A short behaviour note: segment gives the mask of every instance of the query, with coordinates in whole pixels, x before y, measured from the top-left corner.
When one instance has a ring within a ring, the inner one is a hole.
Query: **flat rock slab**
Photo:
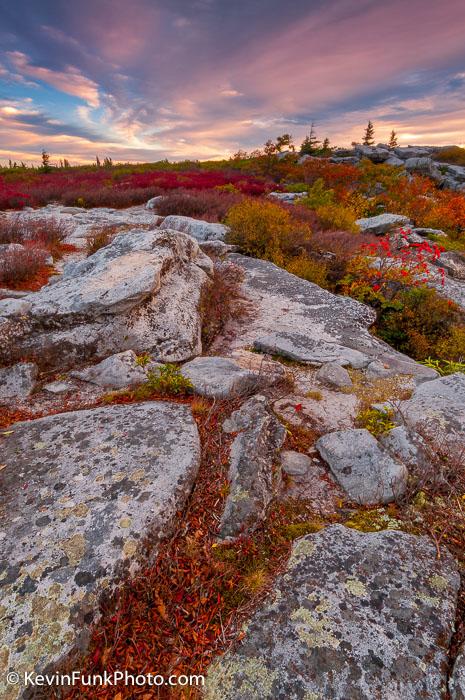
[[[207,676],[205,697],[209,700],[376,700],[441,700],[445,695],[447,678],[447,649],[453,630],[459,578],[456,562],[444,549],[438,561],[435,546],[429,539],[395,531],[363,533],[336,525],[295,541],[286,571],[277,580],[272,594],[253,617],[240,644],[213,663]]]
[[[356,222],[363,233],[370,233],[376,235],[382,235],[400,227],[404,227],[412,225],[410,219],[406,216],[388,213],[384,213],[373,217],[360,218]]]
[[[462,445],[465,438],[465,374],[460,372],[423,383],[417,387],[409,400],[401,402],[399,406],[399,411],[409,427],[426,433],[440,444],[443,439],[447,440],[451,445]]]
[[[183,232],[193,237],[198,241],[218,240],[223,241],[229,231],[228,227],[219,223],[213,223],[185,216],[170,215],[166,217],[160,226],[161,229],[170,229]]]
[[[406,487],[408,474],[405,465],[393,458],[387,451],[383,450],[377,441],[367,429],[349,429],[328,433],[317,440],[316,447],[322,457],[328,464],[332,472],[340,484],[351,498],[355,501],[362,504],[385,503],[392,501],[403,494]]]
[[[230,359],[222,357],[212,357],[206,356],[196,358],[182,366],[182,374],[192,382],[195,393],[212,398],[231,398],[237,396],[244,396],[258,390],[265,383],[260,379],[260,374],[243,368]]]
[[[231,341],[229,351],[252,346],[264,352],[280,354],[294,360],[318,366],[326,362],[335,361],[356,367],[362,367],[377,359],[405,374],[417,374],[428,377],[438,376],[435,372],[415,362],[406,356],[397,352],[370,334],[368,329],[375,322],[375,312],[367,306],[348,297],[335,295],[315,284],[297,277],[269,262],[246,257],[238,254],[231,254],[226,258],[244,270],[243,294],[255,308],[250,314],[235,330],[235,340]]]
[[[110,590],[115,577],[134,570],[139,543],[149,532],[155,555],[158,541],[171,530],[174,513],[182,507],[193,485],[199,467],[200,449],[197,428],[188,406],[163,402],[148,402],[131,405],[117,405],[56,415],[13,425],[2,437],[2,464],[6,465],[0,472],[0,522],[2,534],[0,541],[0,697],[7,699],[18,697],[12,685],[9,690],[1,685],[3,674],[11,668],[20,673],[26,670],[39,672],[75,648],[85,648],[90,622],[97,612],[99,593]]]

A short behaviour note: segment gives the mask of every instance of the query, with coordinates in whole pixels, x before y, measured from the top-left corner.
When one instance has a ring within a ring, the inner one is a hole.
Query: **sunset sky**
[[[359,139],[369,117],[375,122],[377,142],[385,140],[393,127],[398,131],[401,143],[465,144],[465,0],[303,0],[191,0],[0,0],[0,161],[13,160],[37,161],[43,147],[52,154],[52,161],[66,156],[73,164],[109,155],[115,160],[146,161],[227,156],[241,148],[252,149],[283,132],[290,132],[299,144],[313,119],[320,137],[329,136],[331,142],[342,146]]]

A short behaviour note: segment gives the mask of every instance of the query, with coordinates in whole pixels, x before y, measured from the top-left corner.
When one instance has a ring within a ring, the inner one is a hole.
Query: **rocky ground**
[[[270,509],[303,502],[307,519],[294,523],[288,551],[247,609],[219,633],[203,694],[209,698],[308,700],[465,698],[465,651],[463,647],[463,558],[427,517],[445,510],[446,495],[428,503],[424,492],[433,479],[446,494],[451,463],[461,470],[465,428],[465,374],[442,376],[396,351],[369,333],[374,311],[351,298],[334,295],[267,262],[243,256],[225,243],[226,227],[177,216],[159,217],[149,208],[87,210],[49,205],[39,215],[63,218],[70,227],[69,241],[79,248],[44,288],[30,294],[2,292],[0,304],[0,402],[3,406],[0,511],[0,670],[50,670],[87,651],[100,616],[99,600],[157,561],[169,535],[187,537],[183,520],[205,459],[205,415],[220,405],[224,414],[213,438],[227,448],[226,487],[216,498],[205,546],[226,552],[268,526]],[[202,343],[202,299],[215,277],[214,259],[236,267],[242,282],[236,302],[242,313],[231,315],[210,348]],[[465,283],[462,265],[450,258],[444,292],[463,305]],[[94,226],[117,226],[112,242],[87,258],[83,248]],[[388,214],[359,222],[362,229],[385,235],[408,223]],[[374,407],[385,430],[358,428],[357,415]],[[21,696],[22,687],[1,685],[1,697],[10,700]],[[21,216],[34,217],[39,213],[27,209]]]

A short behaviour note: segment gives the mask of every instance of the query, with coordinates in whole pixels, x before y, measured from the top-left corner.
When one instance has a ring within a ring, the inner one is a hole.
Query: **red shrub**
[[[45,265],[48,255],[47,251],[33,247],[13,247],[0,251],[0,283],[4,284],[8,286],[12,286],[34,277]]]
[[[157,214],[164,216],[175,215],[180,215],[203,219],[214,222],[223,220],[231,207],[243,199],[242,194],[214,189],[213,190],[195,191],[184,191],[174,192],[167,195],[157,204],[156,209]]]

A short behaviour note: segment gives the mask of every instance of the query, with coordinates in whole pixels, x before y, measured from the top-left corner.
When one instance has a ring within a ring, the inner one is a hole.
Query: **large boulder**
[[[138,363],[136,352],[129,350],[110,356],[99,363],[80,370],[71,371],[70,375],[83,381],[89,382],[108,389],[118,389],[140,385],[147,380],[147,372],[161,366],[157,363],[149,362],[142,364]]]
[[[38,367],[33,363],[24,363],[18,363],[10,367],[0,368],[0,404],[5,403],[9,403],[14,400],[19,400],[27,398],[35,388],[38,374]]]
[[[369,146],[358,144],[355,147],[356,154],[363,158],[367,158],[374,163],[381,163],[386,161],[391,155],[389,148],[381,146]]]
[[[195,393],[212,398],[231,398],[250,394],[266,385],[266,378],[258,373],[243,368],[231,359],[222,357],[198,357],[182,366],[182,374],[192,382]]]
[[[8,311],[11,300],[0,301],[0,362],[9,363],[24,357],[37,358],[42,365],[54,368],[69,368],[77,362],[106,356],[126,350],[149,351],[160,361],[187,360],[201,352],[201,321],[199,313],[199,302],[202,289],[208,282],[208,276],[203,270],[205,255],[191,237],[177,231],[163,230],[141,231],[136,230],[117,235],[110,244],[83,260],[66,265],[62,275],[51,284],[17,302],[27,305],[20,318]]]
[[[383,450],[377,441],[367,429],[347,429],[326,434],[317,440],[316,447],[322,457],[328,464],[333,474],[352,500],[362,504],[385,503],[392,501],[401,496],[405,492],[408,474],[405,466],[390,455],[387,451]]]
[[[442,175],[436,164],[431,157],[413,157],[407,159],[405,162],[405,167],[408,172],[414,172],[434,179],[438,181],[442,180]]]
[[[246,529],[253,529],[265,516],[267,508],[280,482],[280,474],[274,474],[278,451],[285,439],[285,430],[268,406],[265,397],[258,395],[251,398],[226,420],[223,427],[226,432],[238,433],[231,446],[229,471],[230,489],[225,505],[218,535],[221,540],[228,540],[237,537]]]
[[[251,347],[264,352],[283,356],[292,360],[317,366],[334,361],[357,368],[365,368],[372,360],[378,360],[401,373],[427,378],[437,377],[436,372],[397,352],[371,334],[368,329],[374,323],[376,315],[373,309],[351,298],[333,294],[315,284],[297,277],[267,261],[250,258],[232,253],[227,259],[240,267],[244,273],[242,292],[251,307],[251,313],[234,327],[234,339],[228,343],[230,351]]]
[[[307,192],[281,192],[275,191],[277,192],[270,192],[268,196],[279,201],[286,203],[293,203],[298,200],[307,197]]]
[[[442,252],[439,258],[434,261],[437,266],[443,268],[448,275],[458,280],[465,281],[465,255],[456,251]]]
[[[411,158],[416,158],[429,157],[433,153],[435,149],[431,147],[413,146],[408,146],[404,147],[400,146],[393,149],[396,156],[404,160]]]
[[[446,691],[448,658],[447,648],[453,632],[457,593],[460,582],[456,562],[445,549],[437,559],[435,546],[429,539],[395,531],[361,533],[337,524],[295,541],[285,572],[278,577],[269,596],[245,628],[242,641],[211,665],[206,679],[205,696],[207,700],[363,700],[373,698],[380,700],[442,700]]]
[[[161,229],[170,229],[183,232],[194,238],[198,241],[219,240],[223,241],[230,229],[223,224],[204,221],[185,216],[170,215],[166,217],[160,226]]]
[[[175,513],[182,509],[196,477],[200,460],[199,436],[189,408],[179,404],[151,402],[131,405],[118,405],[61,414],[15,424],[2,437],[2,461],[0,501],[0,570],[0,696],[6,700],[17,698],[21,686],[5,686],[4,675],[8,670],[38,672],[56,663],[73,649],[85,650],[91,621],[97,618],[100,592],[111,592],[114,581],[121,575],[135,570],[143,539],[150,534],[152,556],[156,554],[158,542],[172,530]]]
[[[409,400],[401,402],[399,406],[399,413],[410,428],[424,433],[439,445],[448,443],[452,446],[461,446],[465,437],[465,374],[458,372],[453,374],[423,383],[417,387]]]
[[[390,232],[396,229],[412,225],[410,219],[406,216],[388,213],[384,213],[376,216],[357,219],[356,223],[360,228],[363,233],[368,233],[376,235],[382,235]]]

